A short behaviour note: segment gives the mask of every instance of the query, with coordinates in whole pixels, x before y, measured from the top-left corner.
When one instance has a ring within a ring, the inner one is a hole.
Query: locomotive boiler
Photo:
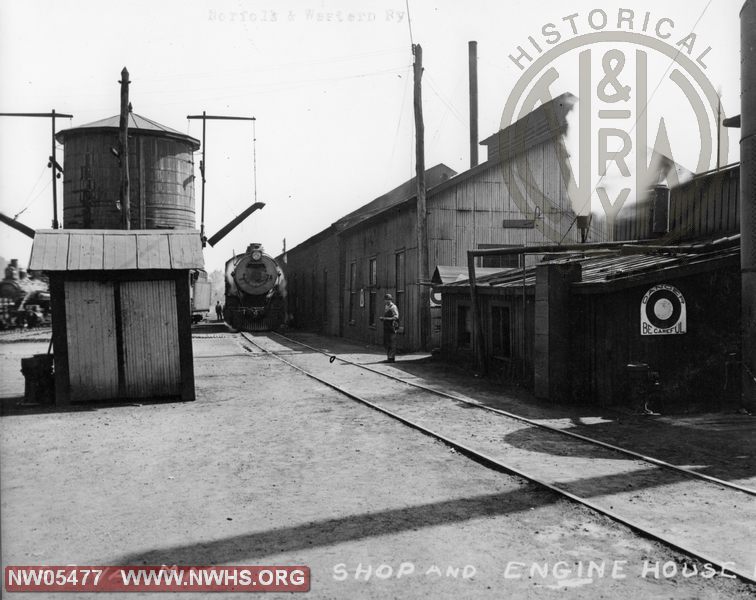
[[[226,264],[225,275],[225,298],[224,319],[231,327],[243,331],[262,331],[273,330],[285,325],[287,320],[286,283],[283,271],[274,259],[266,253],[260,244],[253,243],[249,245],[245,253],[233,256]]]

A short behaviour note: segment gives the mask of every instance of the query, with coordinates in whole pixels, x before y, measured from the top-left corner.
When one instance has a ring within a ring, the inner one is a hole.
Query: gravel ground
[[[695,563],[610,521],[518,479],[485,468],[380,414],[349,401],[267,356],[243,351],[237,337],[220,335],[194,338],[197,402],[82,406],[63,411],[14,407],[23,391],[19,357],[46,351],[45,340],[0,344],[0,398],[4,409],[0,424],[0,521],[3,564],[303,564],[312,567],[312,598],[750,598],[756,590],[727,577],[692,575]],[[589,560],[605,569],[586,577]],[[532,564],[549,567],[547,576],[531,569]]]

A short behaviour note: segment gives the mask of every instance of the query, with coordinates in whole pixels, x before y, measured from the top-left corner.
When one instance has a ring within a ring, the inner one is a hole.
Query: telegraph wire
[[[407,19],[409,31],[409,35],[411,44],[411,48],[415,49],[414,48],[414,44],[412,28],[412,23],[409,5],[409,0],[405,0],[406,9],[407,13]],[[414,49],[413,52],[414,54]]]

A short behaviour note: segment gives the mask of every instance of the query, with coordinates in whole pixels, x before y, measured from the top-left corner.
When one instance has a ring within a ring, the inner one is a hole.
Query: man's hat
[[[393,298],[391,294],[386,294],[384,297],[385,300],[393,300]]]

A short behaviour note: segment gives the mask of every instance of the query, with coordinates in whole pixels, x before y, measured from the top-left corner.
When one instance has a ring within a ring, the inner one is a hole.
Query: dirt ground
[[[756,417],[734,405],[719,411],[694,413],[640,414],[622,406],[568,405],[552,403],[534,398],[530,392],[516,385],[475,376],[470,370],[431,358],[423,354],[401,355],[392,368],[409,376],[416,377],[430,385],[536,421],[619,446],[715,477],[756,489]],[[350,358],[358,362],[374,362],[379,349],[353,343],[347,340],[321,337],[313,334],[294,332],[287,335],[314,347],[326,348],[333,354]],[[711,406],[719,406],[719,399],[712,397]]]
[[[721,574],[704,578],[701,566],[616,524],[518,479],[485,468],[382,415],[355,404],[269,357],[244,351],[237,337],[211,334],[194,338],[197,401],[78,406],[67,410],[16,406],[24,391],[19,358],[47,350],[43,334],[13,343],[0,339],[0,537],[3,566],[15,564],[303,564],[312,568],[312,590],[307,596],[317,598],[751,598],[756,590]],[[590,561],[600,568],[585,576]]]

